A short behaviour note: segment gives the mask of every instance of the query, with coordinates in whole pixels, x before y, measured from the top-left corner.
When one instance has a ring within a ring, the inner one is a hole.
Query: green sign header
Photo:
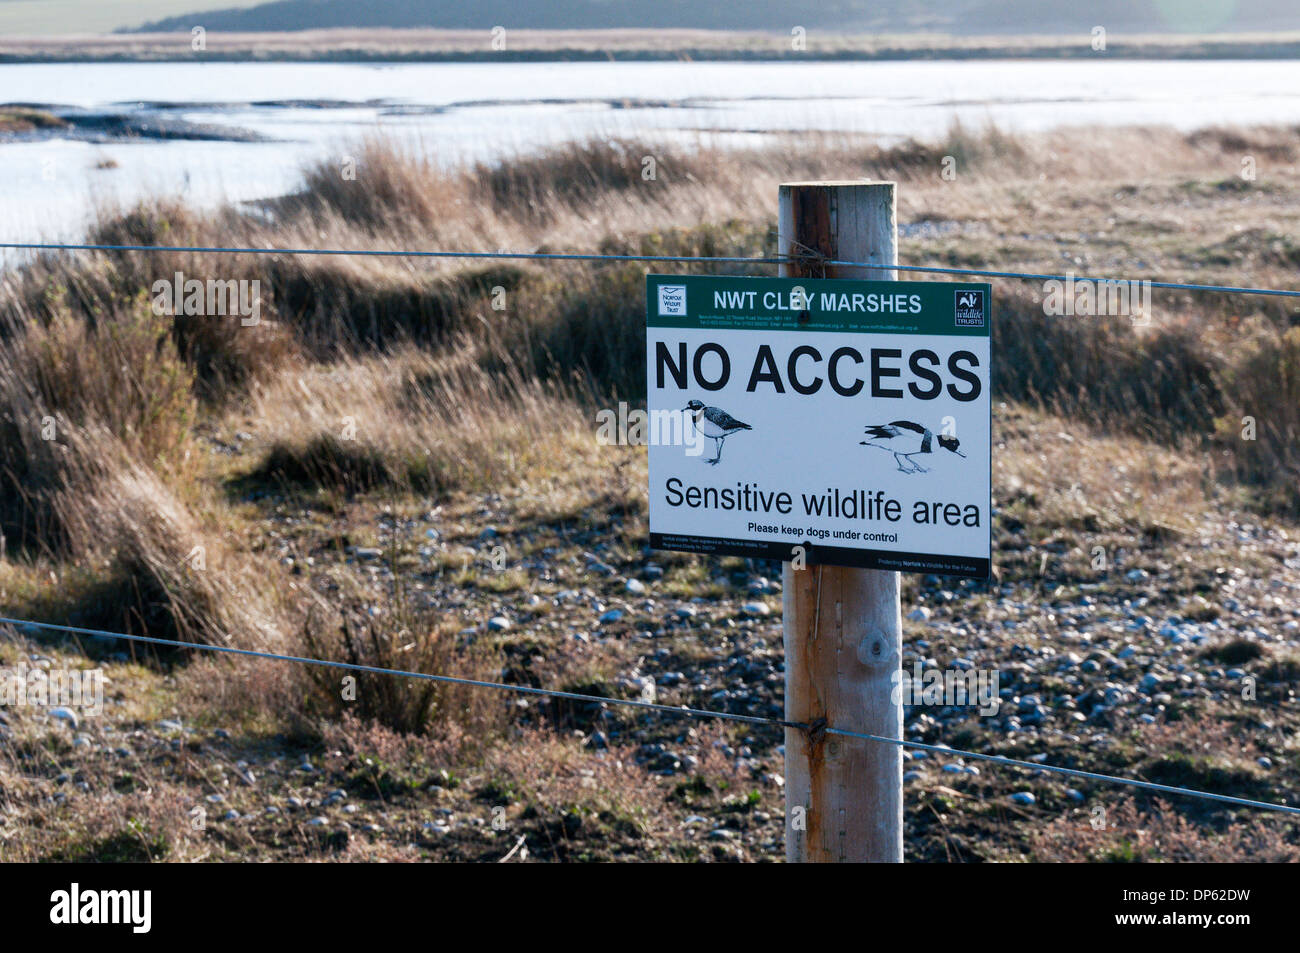
[[[991,285],[984,283],[970,283],[654,275],[647,275],[647,319],[649,327],[818,332],[859,332],[990,337]]]

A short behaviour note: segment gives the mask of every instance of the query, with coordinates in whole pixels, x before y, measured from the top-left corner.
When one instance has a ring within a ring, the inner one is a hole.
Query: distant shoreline
[[[0,64],[99,62],[233,62],[416,63],[660,61],[787,62],[1026,59],[1100,60],[1113,59],[1190,60],[1300,60],[1300,32],[1217,36],[1142,35],[1109,37],[1105,51],[1093,51],[1090,35],[961,37],[920,34],[898,35],[836,35],[809,31],[805,50],[793,50],[790,35],[690,30],[509,31],[505,50],[493,50],[488,31],[347,29],[276,33],[210,33],[205,36],[206,50],[193,51],[190,33],[85,35],[60,37],[0,37]]]

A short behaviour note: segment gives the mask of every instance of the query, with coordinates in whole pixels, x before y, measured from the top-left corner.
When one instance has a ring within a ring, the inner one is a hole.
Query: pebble
[[[66,723],[73,729],[77,729],[79,722],[77,715],[70,708],[64,707],[57,707],[52,709],[49,713],[51,717]]]
[[[602,624],[606,624],[618,622],[623,618],[624,614],[623,610],[619,609],[611,609],[600,615],[599,620]]]
[[[1031,793],[1022,791],[1023,792],[1017,792],[1011,795],[1011,799],[1014,803],[1025,806],[1033,806],[1036,802],[1035,796]]]
[[[766,603],[754,601],[744,603],[742,607],[742,612],[747,615],[754,616],[765,616],[770,613],[770,609]]]
[[[503,616],[494,616],[488,620],[487,624],[489,631],[505,631],[511,629],[511,623],[509,619]]]
[[[932,613],[930,609],[923,606],[919,606],[908,613],[907,618],[912,621],[924,622],[930,620]]]
[[[625,589],[629,594],[638,595],[644,594],[647,590],[647,586],[639,580],[633,578],[627,580],[625,584]]]

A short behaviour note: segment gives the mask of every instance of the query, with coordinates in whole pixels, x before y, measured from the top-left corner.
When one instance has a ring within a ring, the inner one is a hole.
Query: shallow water
[[[179,195],[200,207],[283,194],[295,187],[304,163],[325,156],[341,163],[361,137],[381,133],[449,162],[504,156],[571,139],[619,135],[658,141],[753,142],[774,131],[822,130],[875,135],[886,138],[938,136],[956,119],[976,128],[990,121],[1009,131],[1075,126],[1161,123],[1187,129],[1216,123],[1300,122],[1300,64],[1292,61],[1172,62],[1083,60],[849,63],[207,64],[32,64],[0,66],[0,100],[169,117],[248,130],[268,138],[266,142],[147,141],[95,143],[64,138],[0,143],[0,242],[79,238],[97,206],[159,193]]]

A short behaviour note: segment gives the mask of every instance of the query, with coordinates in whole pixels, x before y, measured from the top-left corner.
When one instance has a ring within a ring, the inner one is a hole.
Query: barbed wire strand
[[[642,700],[612,698],[565,691],[358,664],[147,636],[13,618],[0,617],[0,624],[18,628],[31,627],[68,633],[243,656],[276,661],[315,665],[353,671],[498,690],[522,694],[637,708],[681,716],[718,719],[744,723],[811,731],[809,725],[779,719],[661,704]],[[1028,761],[829,727],[824,727],[825,733],[846,737],[1045,772],[1134,787],[1162,793],[1179,795],[1300,816],[1300,808],[1099,773]]]
[[[917,265],[895,265],[815,257],[750,256],[686,256],[578,253],[430,251],[413,250],[359,249],[128,245],[76,243],[31,243],[9,242],[0,244],[0,249],[51,251],[151,252],[372,257],[395,258],[571,261],[596,261],[727,264],[794,264],[860,268],[870,270],[908,272],[1045,281],[1144,284],[1152,288],[1295,298],[1300,298],[1300,290],[1277,289],[1116,278]]]

